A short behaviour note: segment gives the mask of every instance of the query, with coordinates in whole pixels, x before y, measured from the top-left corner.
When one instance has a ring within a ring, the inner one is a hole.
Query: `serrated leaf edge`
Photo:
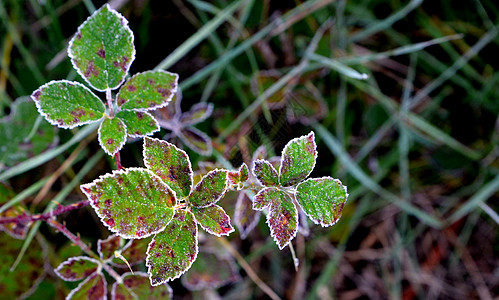
[[[194,127],[190,126],[187,126],[180,129],[177,135],[181,139],[184,144],[193,150],[204,156],[208,156],[211,155],[212,151],[213,151],[211,138],[205,133]],[[190,130],[194,132],[205,140],[207,145],[207,149],[205,150],[199,148],[189,141],[182,131],[183,130]]]
[[[123,238],[128,239],[142,239],[161,232],[165,229],[169,222],[165,224],[162,228],[139,237],[128,235],[122,234],[117,231],[103,221],[104,216],[98,211],[98,207],[96,207],[91,199],[91,195],[84,190],[86,189],[90,189],[98,183],[103,182],[103,180],[109,177],[113,177],[118,174],[127,175],[131,171],[144,171],[157,178],[161,183],[165,185],[172,194],[177,201],[177,197],[175,192],[165,183],[163,181],[160,177],[155,174],[151,170],[144,168],[133,167],[119,170],[115,170],[111,173],[106,174],[101,176],[90,183],[80,185],[80,189],[87,197],[92,207],[99,218],[102,224],[110,231],[118,235]]]
[[[215,200],[206,205],[198,206],[193,204],[189,202],[193,207],[200,208],[205,208],[212,205],[213,204],[217,203],[219,200],[223,198],[225,194],[228,190],[229,185],[229,181],[228,170],[224,169],[217,168],[210,171],[202,177],[200,181],[191,189],[191,192],[187,199],[191,196],[196,189],[197,186],[201,184],[206,177],[211,173],[221,171],[226,173],[225,184],[225,188]]]
[[[97,260],[93,258],[85,256],[74,256],[76,257],[71,257],[60,264],[59,265],[54,271],[55,274],[65,281],[70,281],[70,282],[74,281],[78,281],[82,280],[82,278],[78,279],[68,279],[65,277],[63,275],[60,271],[63,267],[72,262],[75,261],[85,260],[90,261],[96,264],[97,270],[89,275],[90,278],[94,273],[98,272],[101,267],[101,263]]]
[[[260,179],[255,172],[255,168],[257,167],[257,163],[262,163],[267,165],[272,169],[270,170],[274,171],[277,176],[277,182],[275,186],[279,186],[280,184],[280,176],[279,174],[272,164],[267,160],[265,159],[257,159],[253,164],[252,173],[257,180],[262,186],[266,186]]]
[[[84,85],[80,83],[75,81],[61,80],[53,80],[45,84],[44,84],[34,91],[30,96],[35,103],[37,110],[44,118],[46,120],[52,125],[65,129],[72,129],[76,127],[101,121],[104,117],[104,113],[102,117],[96,120],[91,120],[71,125],[61,125],[55,120],[50,119],[47,113],[43,112],[40,105],[39,100],[36,99],[35,94],[45,88],[52,84],[61,83],[66,83],[72,85],[77,85],[85,89],[93,96],[97,98],[102,105],[104,111],[105,113],[105,107],[101,99],[92,92],[89,88]]]
[[[231,219],[229,215],[221,206],[215,204],[209,205],[217,207],[222,210],[227,217],[231,228],[228,232],[221,234],[216,233],[211,230],[207,227],[205,227],[197,220],[196,215],[195,213],[191,212],[193,214],[195,222],[204,230],[209,233],[213,235],[218,237],[225,236],[229,236],[230,234],[231,233],[235,231],[234,226],[232,226]],[[194,208],[198,208],[200,207],[196,207]],[[209,207],[205,207],[203,208],[207,208]]]
[[[120,278],[124,281],[125,277],[127,277],[131,275],[136,276],[140,276],[145,278],[149,277],[147,273],[140,271],[138,271],[133,273],[129,272],[123,273]],[[116,299],[116,289],[119,284],[118,282],[114,282],[112,286],[111,293],[111,299],[114,300]],[[173,294],[173,290],[172,290],[171,286],[166,283],[162,284],[166,286],[169,293],[169,297],[166,299],[171,299]],[[124,285],[123,281],[122,283],[123,285],[131,295],[135,297],[135,299],[138,299],[138,297],[134,292]]]
[[[268,191],[269,190],[275,189],[278,190],[278,188],[276,187],[266,187],[262,189],[257,193],[257,194],[253,196],[252,203],[252,209],[257,211],[261,211],[266,208],[270,206],[272,202],[273,201],[269,201],[269,203],[265,205],[260,208],[256,208],[255,205],[255,199],[262,194]]]
[[[166,143],[168,147],[169,146],[172,146],[177,150],[183,154],[187,159],[190,176],[189,175],[190,181],[190,193],[192,192],[193,186],[193,171],[191,162],[189,157],[187,153],[183,150],[179,148],[175,145],[167,141],[149,137],[145,137],[143,143],[143,148],[142,152],[144,165],[145,165],[147,169],[154,173],[151,169],[151,165],[148,159],[147,160],[146,149],[146,144],[148,141],[152,141],[162,143]],[[182,200],[177,197],[177,196],[175,192],[174,191],[175,198],[179,201]],[[171,189],[168,185],[168,183],[161,181],[164,183]],[[190,196],[188,195],[187,194],[186,198]]]
[[[193,260],[189,262],[188,266],[184,270],[173,277],[172,278],[168,278],[162,281],[155,284],[152,281],[150,269],[149,260],[150,255],[149,251],[151,244],[155,241],[154,237],[151,241],[148,246],[148,247],[145,266],[146,265],[148,269],[147,274],[149,275],[149,279],[151,284],[151,286],[157,286],[168,282],[174,280],[178,278],[190,269],[193,263],[196,261],[199,250],[198,241],[198,229],[197,225],[193,227],[195,227],[195,239],[196,241],[194,249],[194,258]],[[197,223],[193,214],[189,211],[187,211],[187,213],[191,213],[193,215],[193,219],[195,223],[196,225]]]
[[[309,181],[316,181],[320,179],[324,179],[333,180],[337,183],[342,187],[344,188],[346,194],[345,203],[347,202],[349,194],[348,194],[347,190],[347,186],[342,184],[342,182],[338,179],[333,178],[329,176],[323,176],[325,177],[315,178],[310,178],[303,181],[298,184],[296,188],[298,195],[298,192],[299,186]],[[320,225],[324,228],[325,227],[329,227],[335,225],[340,219],[339,217],[335,222],[326,224],[321,222],[318,222],[302,208],[299,202],[297,201],[298,206],[299,206],[301,211],[316,225]]]
[[[126,140],[127,132],[127,128],[123,121],[121,119],[117,118],[115,118],[121,122],[124,128],[125,133],[125,137],[123,141],[123,143],[122,141],[113,153],[109,152],[102,143],[101,136],[101,129],[104,121],[103,119],[98,129],[98,141],[100,146],[104,151],[107,154],[111,156],[113,156],[117,153],[123,148],[126,143],[127,139]]]
[[[152,118],[152,119],[155,123],[156,127],[154,130],[149,132],[145,134],[129,134],[127,129],[127,136],[128,136],[132,138],[137,138],[144,137],[152,135],[160,130],[160,126],[156,118],[150,113],[146,111],[140,111],[140,112],[145,114]],[[133,110],[123,109],[122,111],[138,112],[137,110]],[[124,123],[123,119],[116,117],[119,119]],[[125,123],[125,127],[128,128],[126,125]]]
[[[281,153],[281,157],[279,169],[278,174],[279,178],[279,182],[281,183],[281,179],[283,166],[283,162],[285,155],[284,155],[287,149],[291,144],[300,140],[301,139],[307,139],[310,135],[311,137],[313,142],[314,150],[314,162],[311,169],[308,173],[304,178],[305,179],[311,174],[315,167],[317,160],[318,153],[317,150],[317,145],[315,141],[315,133],[316,132],[312,131],[306,135],[301,136],[293,139],[288,142],[283,149]]]
[[[283,250],[296,236],[298,232],[299,219],[298,218],[298,211],[296,206],[291,197],[289,197],[296,213],[295,212],[295,217],[297,226],[293,233],[293,234],[286,242],[286,243],[281,246],[280,247],[279,242],[272,232],[272,228],[270,225],[270,211],[266,216],[266,222],[268,227],[269,227],[271,234],[279,249],[279,250]],[[274,204],[273,200],[270,204],[269,211],[272,210],[272,205]]]
[[[161,104],[145,108],[131,109],[122,109],[124,110],[143,111],[141,112],[151,111],[164,107],[168,106],[168,104],[172,101],[173,97],[177,92],[178,88],[178,81],[179,75],[176,73],[169,72],[164,70],[149,70],[147,71],[135,73],[132,77],[131,76],[123,86],[125,86],[127,82],[139,75],[151,73],[162,73],[174,76],[175,77],[174,82],[175,84],[171,91],[170,95]],[[116,98],[117,99],[119,98],[121,90],[121,88],[120,87],[120,91],[117,93]],[[119,109],[120,108],[124,105],[118,105]]]
[[[122,237],[117,234],[110,234],[106,239],[102,240],[99,239],[97,243],[97,252],[99,253],[99,257],[104,261],[105,260],[112,260],[113,257],[110,257],[106,259],[103,258],[102,249],[102,244],[108,242],[112,239],[117,237],[121,238]]]
[[[121,86],[125,80],[126,76],[129,72],[131,65],[135,59],[136,51],[134,44],[134,35],[128,25],[128,21],[125,17],[115,10],[111,8],[107,3],[97,10],[91,15],[78,27],[76,32],[70,41],[68,45],[67,52],[73,67],[82,78],[93,88],[98,91],[105,91],[108,89],[99,89],[94,86],[90,82],[76,65],[74,60],[74,56],[71,50],[73,43],[76,38],[78,33],[89,21],[93,17],[98,13],[105,7],[112,13],[116,15],[121,21],[123,27],[131,34],[132,54],[130,58],[130,61],[126,69],[125,74],[115,87],[108,87],[109,90],[114,90]]]
[[[67,295],[65,299],[68,300],[70,300],[81,288],[95,276],[100,276],[102,280],[104,283],[104,291],[105,289],[104,297],[100,299],[104,300],[104,299],[108,298],[106,297],[107,293],[107,283],[105,279],[105,278],[101,272],[97,272],[99,273],[94,274],[91,276],[90,276],[83,281]],[[97,300],[99,299],[94,299]]]

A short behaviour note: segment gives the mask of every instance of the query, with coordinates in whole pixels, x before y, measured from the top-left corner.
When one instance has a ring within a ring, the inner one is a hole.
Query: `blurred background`
[[[164,69],[179,74],[183,97],[181,108],[184,112],[198,102],[214,103],[213,115],[194,127],[210,136],[187,141],[173,137],[165,128],[154,137],[171,139],[189,153],[197,172],[228,161],[236,168],[244,161],[249,164],[254,151],[263,144],[270,156],[279,155],[287,141],[315,130],[319,159],[311,177],[332,176],[347,185],[350,196],[337,225],[325,228],[305,222],[293,242],[299,264],[296,271],[289,247],[279,251],[271,237],[264,219],[247,210],[239,213],[237,230],[224,240],[201,235],[201,245],[212,254],[186,278],[170,282],[176,299],[269,299],[262,282],[283,299],[496,299],[499,294],[499,157],[499,71],[499,7],[494,0],[425,1],[337,0],[283,1],[227,0],[115,0],[108,3],[126,17],[135,36],[136,58],[131,67],[130,74],[153,69]],[[65,49],[78,26],[106,1],[88,0],[0,0],[0,180],[4,188],[2,203],[16,199],[31,213],[41,213],[55,201],[64,205],[84,200],[78,186],[114,169],[114,161],[102,153],[93,131],[56,129],[40,118],[29,99],[23,98],[48,81],[62,79],[83,81],[72,67]],[[0,294],[15,298],[33,292],[29,299],[63,299],[76,284],[58,280],[52,269],[68,257],[81,254],[81,250],[45,224],[34,223],[26,240],[13,239],[2,233],[1,252]],[[95,250],[97,241],[110,235],[88,207],[58,217]],[[142,166],[142,142],[130,143],[120,152],[124,167]],[[230,192],[221,203],[233,219],[238,195]],[[21,252],[23,257],[15,274],[7,271]],[[214,148],[210,155],[200,155],[205,142]],[[229,266],[220,273],[221,259]]]

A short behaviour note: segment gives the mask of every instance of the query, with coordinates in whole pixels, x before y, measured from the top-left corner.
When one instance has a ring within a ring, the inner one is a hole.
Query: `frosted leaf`
[[[93,274],[98,270],[100,263],[96,260],[92,258],[88,257],[81,256],[79,257],[72,257],[62,263],[54,270],[57,275],[66,281],[78,281],[86,278]]]
[[[282,186],[290,186],[298,183],[307,177],[313,171],[316,161],[317,155],[314,132],[310,132],[308,135],[293,139],[287,143],[282,152],[281,159],[281,163],[279,171],[280,182]]]

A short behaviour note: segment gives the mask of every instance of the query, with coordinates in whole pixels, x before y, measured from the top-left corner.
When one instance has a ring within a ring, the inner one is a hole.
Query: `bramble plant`
[[[62,226],[48,216],[39,218],[63,232],[89,255],[72,257],[61,263],[54,271],[65,281],[82,281],[66,299],[106,299],[108,292],[105,271],[115,280],[111,289],[111,299],[143,299],[146,294],[149,300],[171,298],[172,290],[166,283],[179,277],[190,269],[198,256],[198,226],[211,235],[227,236],[234,231],[230,217],[219,204],[229,190],[240,193],[236,222],[244,238],[256,223],[259,214],[254,213],[251,220],[242,220],[241,209],[250,209],[248,203],[243,204],[244,199],[252,199],[252,208],[257,211],[265,210],[270,233],[280,250],[289,245],[299,230],[299,210],[303,211],[316,225],[331,226],[338,221],[348,196],[346,187],[338,180],[330,177],[308,178],[315,166],[318,155],[314,132],[291,140],[285,146],[278,160],[268,160],[262,155],[256,155],[250,169],[244,162],[237,170],[217,168],[207,172],[196,184],[190,158],[187,153],[172,143],[159,139],[148,137],[160,129],[160,125],[170,130],[188,146],[206,156],[213,152],[210,137],[191,126],[211,116],[213,104],[196,104],[186,114],[180,111],[181,96],[177,93],[178,75],[163,71],[149,71],[137,74],[125,81],[129,68],[135,57],[134,38],[125,18],[106,4],[88,18],[79,28],[69,44],[68,53],[74,68],[90,87],[106,93],[106,105],[87,87],[81,83],[66,80],[52,81],[40,87],[31,95],[39,112],[49,122],[61,128],[71,128],[99,121],[98,139],[101,147],[109,155],[116,156],[117,166],[116,170],[80,187],[100,220],[114,234],[105,240],[99,240],[97,256]],[[139,167],[121,168],[119,153],[128,137],[143,138],[143,159],[145,168]],[[147,272],[128,272],[120,275],[115,269],[124,262],[129,268],[145,259]],[[18,237],[23,235],[30,223],[19,222],[20,228],[10,228]],[[167,106],[177,92],[176,107],[163,108],[164,112],[150,113],[156,109]],[[208,253],[198,268],[210,265]],[[227,273],[235,277],[228,262]],[[195,280],[191,280],[191,286],[198,286]],[[114,98],[111,92],[119,88]],[[161,117],[159,124],[154,115]]]

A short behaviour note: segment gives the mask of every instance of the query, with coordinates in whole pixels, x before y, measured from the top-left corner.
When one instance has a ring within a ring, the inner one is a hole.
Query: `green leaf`
[[[112,295],[111,300],[133,300],[137,299],[158,300],[165,300],[172,299],[172,289],[168,284],[164,284],[157,286],[151,286],[147,274],[143,272],[136,272],[134,273],[126,273],[121,276],[123,283],[119,285],[117,281],[113,285],[111,295]]]
[[[315,224],[319,224],[324,227],[330,226],[336,223],[339,219],[344,205],[347,199],[348,195],[346,188],[338,179],[334,179],[330,177],[324,177],[320,178],[311,178],[301,183],[297,186],[296,199],[299,204],[305,213]]]
[[[217,202],[222,198],[226,191],[228,186],[228,178],[227,171],[223,169],[216,169],[211,171],[203,177],[199,183],[195,186],[191,194],[188,198],[189,203],[196,207],[206,207]]]
[[[238,190],[244,189],[243,188],[244,183],[248,180],[249,176],[249,171],[247,166],[244,162],[237,171],[229,171],[228,174],[229,181],[231,185],[231,188],[235,188]]]
[[[15,239],[0,231],[0,295],[5,299],[23,299],[32,294],[34,290],[42,278],[44,271],[44,262],[43,251],[39,244],[36,240],[30,244],[15,271],[11,273],[10,269],[13,263],[16,259],[23,245],[24,241]]]
[[[160,129],[159,125],[155,118],[151,114],[147,112],[137,111],[129,111],[125,110],[120,112],[115,116],[120,119],[121,119],[126,126],[128,136],[135,138],[140,137],[151,135],[155,132],[159,131]]]
[[[277,172],[270,162],[266,160],[262,159],[261,159],[254,162],[253,173],[260,183],[264,186],[278,186],[279,184],[279,177]]]
[[[19,220],[18,222],[14,222],[2,224],[0,224],[0,231],[3,231],[12,237],[18,239],[24,239],[30,226],[32,222],[28,220],[29,221],[23,221]],[[21,203],[8,207],[7,209],[0,213],[0,218],[8,218],[20,216],[25,215],[31,215],[25,204]],[[0,183],[0,207],[6,204],[12,199],[14,198],[15,194],[6,184]]]
[[[187,146],[201,155],[207,156],[212,153],[212,142],[210,137],[203,132],[193,127],[186,127],[179,130],[178,136],[182,141]]]
[[[144,162],[145,166],[155,173],[158,176],[175,192],[179,200],[186,197],[190,194],[193,183],[192,180],[193,173],[190,161],[186,153],[172,144],[162,140],[145,137],[144,141],[143,152]]]
[[[153,110],[168,105],[177,90],[178,80],[178,75],[176,74],[164,71],[146,71],[148,72],[139,73],[130,78],[121,88],[117,96],[118,106],[127,110]]]
[[[112,90],[118,88],[123,82],[135,57],[135,48],[133,44],[134,37],[132,32],[128,26],[128,21],[116,11],[112,9],[106,4],[89,17],[84,23],[80,25],[77,32],[70,42],[68,49],[68,54],[74,67],[86,82],[99,91]]]
[[[146,238],[140,239],[133,239],[128,242],[120,251],[122,256],[125,258],[129,265],[134,265],[144,261],[146,258],[146,254],[148,246],[152,239],[152,236]],[[118,258],[114,258],[112,261],[113,265],[123,268],[129,268],[124,261]]]
[[[34,100],[39,112],[50,123],[59,127],[68,129],[94,122],[102,118],[105,111],[105,107],[101,100],[86,87],[78,82],[72,82],[64,80],[52,81],[42,86],[31,94],[31,98]]]
[[[279,171],[280,182],[282,186],[290,186],[298,183],[307,177],[313,171],[316,161],[317,155],[314,132],[310,132],[308,135],[293,139],[287,143],[282,152],[281,159],[281,163]]]
[[[192,214],[185,210],[177,210],[173,219],[163,232],[158,233],[150,244],[146,260],[146,264],[150,278],[151,285],[156,286],[179,277],[188,270],[197,257],[198,251],[198,234],[197,225]]]
[[[150,170],[139,168],[129,168],[104,175],[90,183],[79,186],[90,201],[92,206],[103,223],[108,229],[124,238],[143,238],[163,230],[172,218],[174,213],[172,208],[176,205],[176,201],[173,191],[154,174]]]
[[[237,267],[233,259],[229,256],[220,256],[215,253],[201,251],[189,271],[181,279],[184,286],[191,291],[206,289],[216,289],[227,284],[240,280],[240,276],[238,272]]]
[[[213,111],[213,105],[214,104],[210,103],[201,102],[201,103],[194,104],[188,112],[182,113],[181,117],[180,118],[180,122],[184,125],[193,125],[201,122],[208,118],[212,113]]]
[[[88,278],[84,281],[79,284],[77,288],[73,289],[70,293],[66,298],[68,300],[85,300],[89,299],[96,300],[105,300],[107,297],[107,285],[103,274],[97,273]]]
[[[253,207],[259,209],[257,208],[269,207],[269,212],[267,215],[267,223],[270,229],[271,235],[276,242],[280,250],[281,250],[295,237],[298,230],[298,212],[291,197],[286,193],[276,188],[270,187],[272,188],[266,188],[260,191],[255,197]]]
[[[113,156],[120,151],[126,142],[127,131],[124,122],[117,118],[105,118],[101,124],[98,130],[98,137],[99,143],[101,147],[108,155]]]
[[[213,204],[207,207],[201,208],[192,207],[191,210],[197,222],[203,229],[209,233],[217,236],[221,236],[223,235],[227,236],[235,230],[230,223],[230,217],[225,213],[224,209],[217,205]]]
[[[66,281],[78,281],[87,278],[98,270],[100,263],[96,260],[92,258],[88,257],[81,256],[79,257],[72,257],[62,263],[54,270],[57,275]]]
[[[245,239],[249,234],[257,225],[260,217],[261,212],[252,209],[252,201],[245,192],[240,192],[238,196],[235,208],[234,217],[234,223],[238,229],[240,233],[241,239]]]
[[[119,249],[121,240],[122,240],[120,236],[115,234],[111,235],[106,239],[104,240],[98,240],[98,247],[97,249],[101,260],[106,260],[114,257],[114,253]]]
[[[13,102],[10,107],[11,110],[10,115],[5,117],[0,120],[0,157],[0,170],[4,166],[10,167],[17,163],[38,155],[48,148],[54,145],[57,141],[57,137],[54,126],[42,119],[38,120],[38,118],[42,118],[38,112],[34,103],[30,97],[20,97]]]

